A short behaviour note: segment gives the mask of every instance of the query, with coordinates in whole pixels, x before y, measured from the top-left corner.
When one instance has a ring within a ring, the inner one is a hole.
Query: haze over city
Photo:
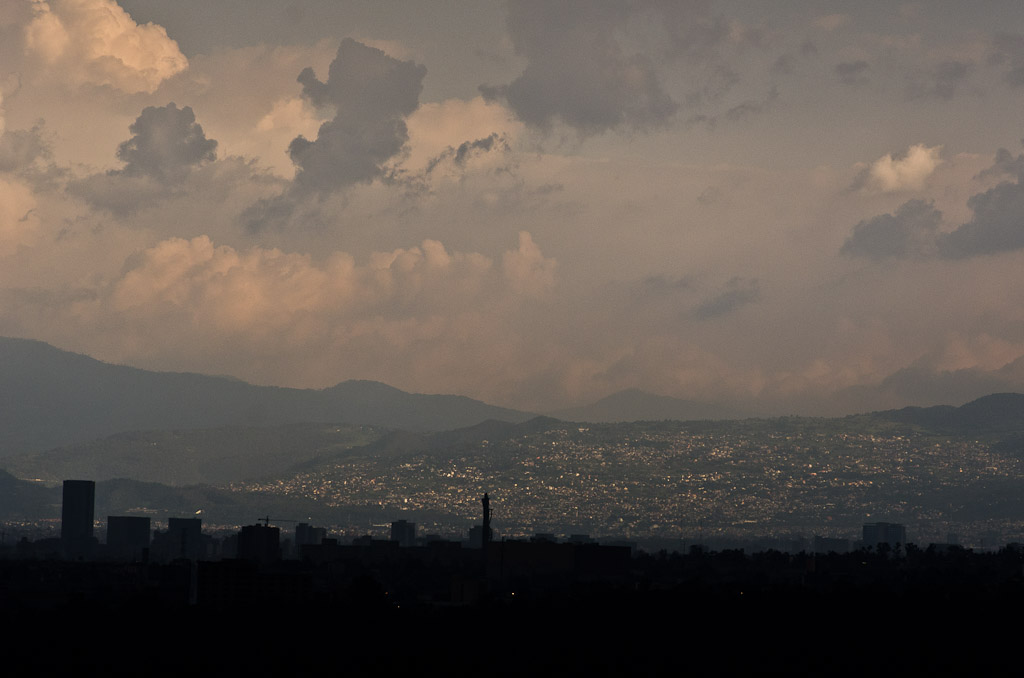
[[[1019,111],[1024,93],[1024,7],[1015,2],[968,3],[495,2],[63,1],[1,0],[0,28],[0,335],[36,339],[109,362],[149,369],[227,375],[257,384],[321,388],[349,379],[373,379],[413,392],[460,394],[529,412],[556,412],[629,388],[762,414],[837,414],[910,405],[960,404],[984,394],[1024,389],[1024,325],[1021,314],[1024,198]]]

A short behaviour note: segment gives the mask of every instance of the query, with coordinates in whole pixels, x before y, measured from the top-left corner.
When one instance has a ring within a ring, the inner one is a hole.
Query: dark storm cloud
[[[134,135],[118,147],[116,156],[126,164],[120,173],[128,177],[147,176],[162,181],[179,182],[196,166],[216,159],[217,140],[207,139],[201,125],[197,124],[192,107],[186,106],[180,109],[172,102],[163,107],[146,107],[129,129]]]
[[[761,296],[760,291],[760,284],[757,278],[748,278],[734,277],[727,283],[722,291],[709,298],[694,308],[691,314],[697,320],[708,320],[720,317],[734,312],[743,307],[759,300]]]
[[[839,63],[835,66],[834,71],[840,82],[845,85],[857,85],[866,83],[868,81],[866,73],[871,68],[866,61],[860,60],[861,61]]]
[[[975,68],[971,62],[951,60],[943,62],[930,69],[911,78],[907,86],[907,95],[912,98],[935,98],[947,100],[952,98],[958,89],[969,77]]]
[[[627,53],[617,36],[638,5],[614,2],[571,3],[542,0],[518,0],[508,4],[507,26],[516,53],[528,61],[525,70],[509,84],[498,86],[481,85],[480,92],[488,99],[504,99],[520,121],[537,128],[547,129],[559,121],[585,135],[596,134],[617,128],[643,129],[666,124],[678,106],[664,90],[651,59],[642,53]],[[698,50],[703,48],[694,38],[678,34],[679,50]]]
[[[905,203],[893,214],[881,215],[858,223],[840,251],[842,255],[871,258],[940,257],[950,259],[958,259],[1024,249],[1024,155],[1013,156],[1007,149],[999,149],[991,167],[981,172],[976,178],[1007,175],[1015,177],[968,199],[967,204],[973,214],[971,219],[951,232],[943,233],[938,230],[942,215],[930,202],[912,200]]]
[[[173,102],[163,107],[147,107],[129,127],[132,137],[119,145],[116,155],[126,165],[120,170],[114,170],[70,182],[67,188],[69,193],[83,199],[93,206],[122,216],[170,197],[180,191],[190,174],[199,167],[216,159],[217,140],[208,139],[189,105],[179,109]]]
[[[980,179],[1007,175],[1017,177],[1024,175],[1024,155],[1017,155],[1015,158],[1008,149],[1000,148],[997,152],[992,166],[980,172],[975,178]]]
[[[1005,182],[989,190],[971,197],[967,202],[973,213],[973,218],[943,238],[940,244],[940,254],[950,258],[960,258],[1016,250],[1024,248],[1024,188],[1019,179],[1015,182]]]
[[[847,256],[878,259],[887,258],[902,258],[914,256],[929,256],[935,253],[937,236],[942,215],[931,202],[915,199],[904,203],[892,214],[881,215],[862,221],[855,226],[852,233],[840,249],[840,253]]]
[[[426,68],[411,61],[401,61],[387,55],[382,51],[347,38],[341,42],[336,57],[330,64],[327,81],[320,81],[311,68],[304,69],[297,78],[303,87],[303,95],[318,107],[334,109],[335,116],[321,126],[316,139],[312,141],[300,136],[293,140],[288,149],[291,159],[299,168],[294,182],[298,190],[326,194],[360,183],[368,183],[387,174],[383,164],[402,152],[409,138],[405,118],[417,108]]]

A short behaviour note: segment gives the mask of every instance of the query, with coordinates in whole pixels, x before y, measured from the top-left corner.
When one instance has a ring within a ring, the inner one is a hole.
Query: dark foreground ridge
[[[521,675],[526,672],[608,675],[674,671],[716,672],[742,670],[880,673],[945,669],[974,671],[1008,667],[1018,626],[1002,615],[1024,602],[1021,549],[1012,546],[987,555],[960,549],[874,549],[845,554],[706,552],[638,554],[614,547],[533,542],[494,542],[482,562],[480,551],[445,542],[410,548],[370,540],[346,546],[328,543],[307,551],[303,560],[261,564],[250,560],[194,561],[182,559],[163,564],[0,559],[0,619],[9,630],[3,662],[20,675],[86,668],[116,675],[181,675],[187,672],[266,675],[329,671],[351,673],[436,670],[456,674]]]
[[[907,543],[904,525],[880,522],[864,524],[864,547],[847,553],[826,552],[834,540],[816,539],[815,552],[717,550],[695,545],[686,552],[644,552],[632,544],[601,544],[581,533],[561,542],[548,533],[521,540],[500,540],[493,529],[489,494],[480,499],[482,523],[471,528],[467,542],[417,536],[415,522],[393,521],[389,539],[327,537],[327,529],[300,522],[287,542],[270,516],[218,540],[202,531],[201,518],[169,518],[166,531],[152,531],[148,516],[108,516],[105,544],[95,538],[95,482],[67,479],[63,484],[61,536],[0,545],[0,618],[7,643],[2,663],[16,675],[85,672],[107,675],[280,675],[345,672],[384,674],[435,669],[443,673],[614,675],[676,671],[729,672],[754,670],[845,673],[1004,668],[1013,655],[993,648],[1009,648],[1017,630],[1004,615],[1024,601],[1024,547],[1010,544],[997,552],[979,553],[953,545],[930,545],[926,550]],[[154,640],[166,645],[155,653]]]

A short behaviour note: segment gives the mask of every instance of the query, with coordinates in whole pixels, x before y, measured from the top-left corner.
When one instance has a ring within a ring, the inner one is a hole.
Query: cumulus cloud
[[[977,179],[1010,175],[1013,181],[1005,181],[990,189],[972,196],[966,202],[972,213],[971,219],[950,232],[941,232],[938,228],[943,216],[931,203],[921,200],[912,200],[905,203],[893,214],[885,214],[858,223],[840,251],[844,255],[875,258],[894,257],[938,257],[958,259],[1024,249],[1024,155],[1013,156],[1007,149],[1000,149],[992,166],[980,173]]]
[[[881,157],[860,173],[854,181],[851,190],[867,189],[885,192],[914,191],[923,189],[925,183],[942,161],[940,157],[942,146],[929,147],[923,144],[917,144],[898,154],[889,154]]]
[[[618,36],[633,11],[629,4],[599,3],[552,3],[541,0],[520,0],[508,4],[507,28],[516,53],[528,61],[524,71],[509,84],[498,86],[483,85],[480,90],[488,100],[504,99],[520,120],[534,128],[549,129],[558,121],[584,135],[596,134],[620,127],[640,129],[662,125],[676,112],[677,105],[665,91],[651,59],[642,53],[627,53]],[[681,36],[680,49],[697,49],[700,44]]]
[[[32,4],[33,18],[25,29],[25,49],[47,67],[47,71],[76,84],[108,85],[128,92],[152,92],[165,80],[185,70],[189,64],[175,41],[169,38],[164,28],[150,23],[139,25],[114,0],[34,0]]]
[[[217,141],[206,137],[201,125],[196,122],[193,110],[188,106],[178,109],[175,103],[171,102],[163,107],[146,107],[129,129],[134,135],[117,148],[117,157],[126,164],[121,172],[129,176],[149,176],[162,181],[179,181],[194,167],[206,162],[215,160]]]
[[[119,145],[116,155],[125,164],[122,169],[95,175],[70,183],[69,191],[96,206],[121,214],[133,211],[137,206],[153,202],[169,195],[197,168],[216,159],[217,140],[208,139],[190,107],[186,106],[180,109],[172,102],[163,107],[146,107],[129,128],[133,136]]]
[[[730,314],[745,306],[758,301],[761,297],[759,280],[755,278],[734,277],[728,281],[724,288],[695,307],[692,312],[692,317],[699,320],[709,320]]]
[[[860,85],[868,82],[867,73],[871,68],[866,61],[859,60],[854,62],[846,62],[840,63],[835,66],[834,71],[840,82],[845,85]]]
[[[935,254],[942,215],[930,201],[912,200],[903,204],[892,214],[885,214],[859,222],[841,248],[840,253],[847,256],[873,258],[901,258],[913,256],[930,256]]]
[[[1016,178],[1024,175],[1024,154],[1020,154],[1015,157],[1008,149],[1000,148],[997,152],[992,166],[979,172],[975,179],[986,179],[990,177],[995,177],[1008,175]]]
[[[1024,187],[1019,179],[1014,182],[1005,182],[989,190],[971,197],[968,201],[968,206],[973,212],[972,219],[944,237],[940,245],[942,255],[952,258],[958,258],[1024,249]]]
[[[243,211],[239,221],[251,232],[284,227],[301,212],[312,219],[317,208],[307,198],[314,195],[322,200],[362,184],[369,184],[377,180],[396,183],[411,182],[400,165],[409,151],[407,118],[417,110],[426,68],[413,62],[396,59],[379,50],[346,37],[340,44],[325,81],[320,81],[311,67],[303,68],[298,77],[304,100],[318,110],[334,116],[320,125],[315,139],[311,140],[302,135],[295,137],[288,146],[288,153],[296,169],[295,177],[287,189],[277,196],[261,199]]]
[[[529,232],[523,231],[519,233],[519,248],[503,254],[503,272],[512,289],[520,294],[533,295],[539,295],[551,289],[555,282],[556,263],[554,259],[545,257],[538,246],[534,242]]]
[[[546,300],[554,282],[555,262],[543,255],[528,233],[522,233],[517,247],[497,259],[475,252],[450,251],[436,240],[426,240],[419,246],[375,253],[361,260],[338,250],[317,261],[307,255],[260,247],[238,248],[217,244],[207,236],[166,239],[128,259],[118,277],[68,301],[55,323],[75,327],[83,348],[124,362],[150,358],[181,361],[272,383],[329,384],[347,377],[384,379],[397,384],[414,380],[441,388],[454,379],[465,390],[467,372],[486,382],[529,363],[529,332],[522,320]],[[313,366],[306,359],[311,353],[324,357]],[[495,350],[509,361],[493,361]]]
[[[295,138],[287,149],[298,170],[294,181],[301,190],[325,194],[360,183],[368,183],[385,175],[384,164],[401,153],[409,137],[405,118],[417,109],[426,68],[411,61],[400,61],[377,49],[346,38],[340,45],[336,57],[330,66],[327,81],[320,81],[311,68],[304,69],[297,78],[303,87],[303,95],[317,107],[334,109],[335,117],[320,126],[316,139],[311,141],[302,136]]]

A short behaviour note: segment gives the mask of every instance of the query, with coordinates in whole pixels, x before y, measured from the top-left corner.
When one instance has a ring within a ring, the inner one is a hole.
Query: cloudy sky
[[[231,375],[254,383],[319,388],[352,378],[380,380],[409,391],[459,393],[511,407],[550,412],[630,388],[766,413],[832,414],[914,404],[959,403],[992,391],[1024,390],[1024,2],[914,2],[491,1],[177,0],[0,0],[0,335],[33,338],[101,359],[151,369]]]

